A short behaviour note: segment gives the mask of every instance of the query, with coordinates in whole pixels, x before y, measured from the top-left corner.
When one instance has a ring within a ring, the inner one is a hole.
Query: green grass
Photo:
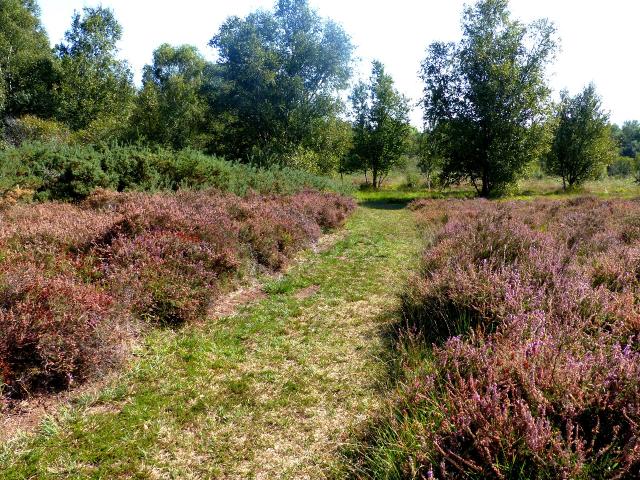
[[[568,196],[589,195],[593,195],[605,198],[611,197],[618,198],[627,198],[640,196],[640,186],[631,178],[620,178],[610,177],[600,180],[587,182],[582,186],[576,189],[563,191],[562,186],[562,181],[558,178],[548,178],[522,180],[519,184],[513,196],[516,198],[528,199],[536,197],[555,198],[565,198]]]
[[[11,440],[0,448],[3,479],[158,478],[323,478],[335,470],[339,452],[352,430],[380,406],[380,388],[388,372],[382,359],[388,351],[381,331],[395,319],[398,293],[422,244],[410,212],[402,208],[414,194],[360,194],[361,205],[344,230],[331,235],[335,242],[323,253],[305,252],[282,279],[265,279],[266,298],[242,308],[235,315],[177,331],[157,330],[147,336],[129,366],[98,393],[84,394],[42,421],[35,433]],[[298,295],[313,286],[312,295]]]

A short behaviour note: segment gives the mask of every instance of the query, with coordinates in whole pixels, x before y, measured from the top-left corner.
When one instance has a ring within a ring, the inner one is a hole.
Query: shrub
[[[436,230],[433,242],[426,250],[420,269],[403,296],[403,312],[408,324],[420,338],[436,342],[427,354],[428,365],[417,363],[405,370],[405,378],[387,417],[373,427],[361,467],[373,476],[443,478],[636,478],[640,473],[640,354],[637,347],[640,330],[640,262],[637,219],[640,214],[640,201],[606,201],[583,197],[575,200],[495,203],[421,201],[412,206],[423,224]]]
[[[78,204],[52,202],[10,206],[2,212],[0,227],[0,397],[15,399],[37,392],[47,392],[67,388],[89,377],[93,371],[109,365],[118,358],[108,352],[118,351],[118,326],[134,331],[144,325],[172,327],[203,319],[212,301],[237,280],[259,268],[270,270],[281,269],[296,252],[318,238],[322,230],[339,226],[355,206],[353,200],[333,194],[307,191],[290,196],[249,194],[245,198],[215,190],[149,194],[136,192],[122,193],[99,189]]]
[[[35,190],[37,199],[78,200],[84,199],[97,188],[110,188],[120,191],[148,191],[213,188],[243,196],[253,192],[264,194],[292,194],[308,189],[336,192],[347,192],[349,188],[329,178],[287,168],[260,169],[227,161],[191,150],[174,151],[139,147],[103,146],[99,147],[66,145],[53,143],[25,143],[18,148],[0,149],[0,193],[4,194],[18,187]]]
[[[77,200],[85,197],[98,187],[105,187],[109,185],[108,177],[102,169],[99,154],[91,148],[51,144],[35,144],[24,144],[20,149],[8,149],[0,153],[0,161],[3,165],[5,176],[6,188],[12,188],[17,185],[30,187],[35,190],[37,198],[44,200],[50,199]]]
[[[20,118],[5,120],[4,137],[5,141],[10,145],[17,146],[30,142],[38,142],[59,143],[64,144],[69,142],[71,133],[65,125],[54,120],[48,120],[29,115],[26,115]]]
[[[632,158],[622,156],[618,156],[611,164],[607,166],[607,172],[609,176],[620,177],[628,177],[632,175],[634,171],[634,159]]]
[[[80,283],[71,277],[60,274],[47,278],[30,265],[17,265],[10,269],[5,269],[0,280],[0,368],[2,393],[9,398],[23,398],[36,392],[60,390],[79,383],[96,369],[109,354],[113,356],[107,360],[113,361],[115,355],[105,350],[111,343],[108,337],[114,330],[118,318],[111,297],[93,286]]]
[[[102,195],[102,200],[89,199],[87,204],[115,209],[122,217],[103,238],[101,248],[109,259],[105,268],[108,281],[119,298],[137,314],[154,323],[175,326],[203,316],[221,281],[240,268],[242,251],[238,238],[239,227],[230,217],[227,211],[227,199],[224,195],[183,193],[176,195],[161,195],[129,194],[115,203]]]

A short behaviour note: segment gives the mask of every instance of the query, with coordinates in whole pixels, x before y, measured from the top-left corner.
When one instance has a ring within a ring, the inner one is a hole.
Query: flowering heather
[[[409,478],[639,478],[640,472],[640,257],[640,201],[604,200],[582,198],[574,200],[494,203],[485,201],[420,201],[411,205],[423,225],[434,230],[432,243],[424,253],[421,268],[403,296],[403,310],[409,327],[434,345],[428,368],[414,369],[406,386],[401,388],[395,414],[378,440],[403,453],[395,457],[395,467]]]
[[[32,392],[58,390],[75,384],[110,359],[108,353],[118,339],[108,333],[120,322],[136,318],[151,324],[173,326],[204,318],[211,303],[237,279],[260,268],[270,270],[282,268],[293,254],[316,240],[324,229],[339,227],[355,206],[352,200],[338,195],[306,191],[290,196],[250,195],[244,198],[216,191],[184,192],[169,194],[118,193],[100,190],[78,205],[55,203],[13,206],[0,213],[0,394],[6,398],[22,398]]]
[[[83,380],[99,366],[114,362],[113,353],[106,351],[106,344],[113,340],[116,324],[121,318],[111,296],[92,285],[83,284],[66,275],[45,276],[32,265],[17,264],[3,270],[0,280],[0,372],[2,376],[2,393],[9,398],[22,398],[33,392],[55,390],[69,387]]]

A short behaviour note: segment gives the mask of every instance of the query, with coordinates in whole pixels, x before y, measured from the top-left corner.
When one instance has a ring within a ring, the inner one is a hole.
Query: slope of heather
[[[0,228],[0,391],[5,407],[13,400],[26,398],[35,393],[48,392],[69,388],[118,361],[125,338],[149,325],[175,327],[204,318],[210,304],[237,281],[260,270],[277,272],[298,251],[318,239],[323,231],[340,226],[355,206],[351,199],[334,194],[306,191],[288,196],[249,195],[243,198],[217,191],[169,194],[116,193],[100,190],[78,205],[55,203],[15,206],[2,212]]]
[[[640,332],[640,201],[577,199],[562,201],[505,202],[469,201],[420,201],[413,204],[420,222],[434,234],[417,273],[402,297],[407,329],[416,337],[405,352],[404,379],[387,414],[372,427],[364,444],[356,450],[355,476],[370,478],[638,478],[640,471],[640,357],[637,346]]]

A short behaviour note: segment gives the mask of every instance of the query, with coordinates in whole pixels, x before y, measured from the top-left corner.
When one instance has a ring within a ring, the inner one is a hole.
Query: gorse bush
[[[640,473],[640,356],[637,345],[640,332],[640,229],[640,203],[636,201],[604,201],[584,197],[576,200],[496,203],[481,201],[420,201],[412,205],[425,227],[436,230],[432,245],[426,250],[419,274],[414,277],[402,298],[404,317],[413,332],[433,345],[426,365],[419,362],[406,372],[407,377],[389,417],[375,427],[364,455],[365,470],[375,477],[448,478],[637,478]]]
[[[293,254],[318,238],[323,230],[340,226],[355,205],[352,199],[334,194],[304,191],[289,196],[253,194],[243,197],[215,190],[149,194],[136,192],[127,193],[99,190],[77,205],[53,202],[14,206],[3,210],[0,227],[0,390],[5,399],[23,398],[34,392],[59,390],[77,384],[96,370],[117,361],[117,351],[124,335],[146,325],[175,327],[204,318],[211,303],[236,280],[258,269],[271,270],[282,268]]]
[[[81,200],[98,188],[109,188],[119,191],[149,191],[214,188],[243,196],[252,191],[259,193],[291,194],[307,189],[346,193],[348,188],[331,179],[288,168],[261,169],[216,158],[191,150],[175,151],[137,147],[107,147],[73,146],[57,143],[25,143],[19,147],[0,150],[0,194],[6,195],[17,188],[31,189],[38,200]]]

